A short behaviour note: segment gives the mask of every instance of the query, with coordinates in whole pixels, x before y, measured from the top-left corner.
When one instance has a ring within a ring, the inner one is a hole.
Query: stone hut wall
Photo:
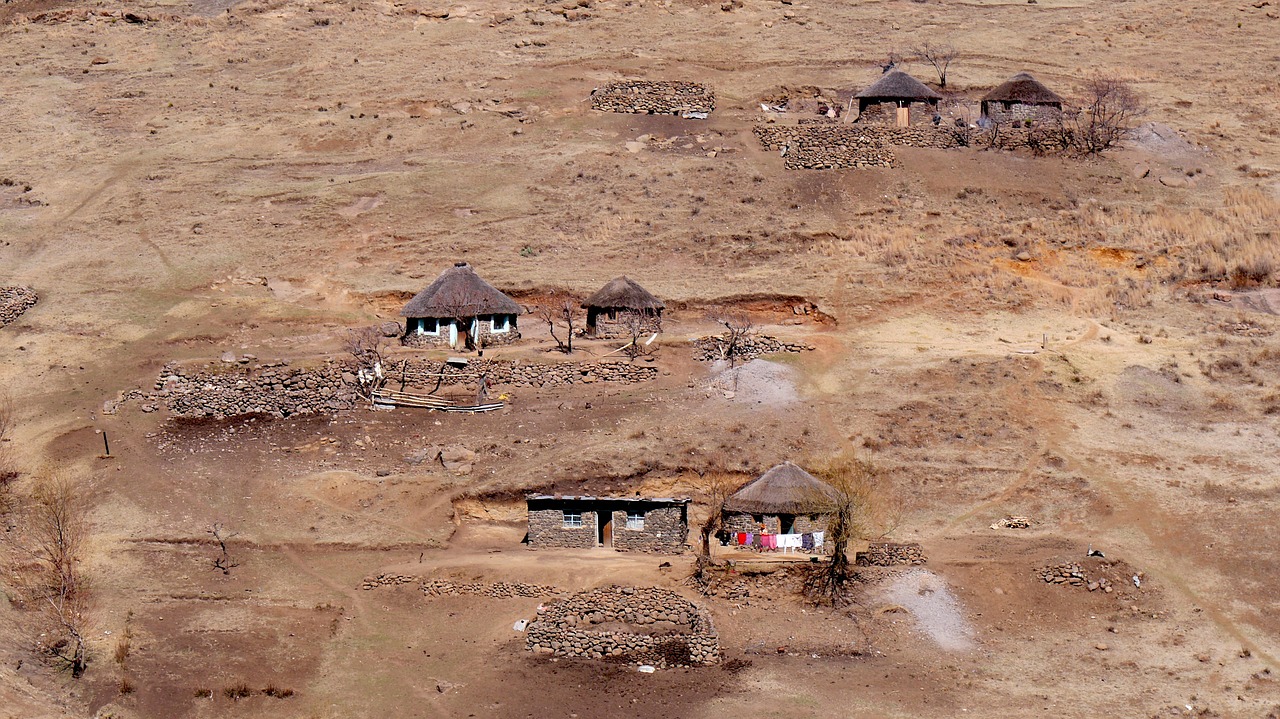
[[[38,297],[33,289],[24,287],[0,287],[0,328],[15,321],[31,307],[37,303]]]
[[[602,309],[595,319],[595,329],[588,336],[598,339],[625,338],[630,338],[630,332],[625,323],[625,314],[628,310],[621,310],[616,313],[616,319],[610,319]],[[654,333],[662,333],[662,320],[661,315],[653,314],[641,314],[641,332],[646,338]],[[588,331],[584,328],[584,334]]]
[[[1001,102],[993,101],[986,103],[986,117],[995,122],[1004,124],[1016,121],[1025,121],[1030,120],[1034,123],[1056,124],[1062,117],[1061,108],[1050,105],[1031,105],[1019,103],[1013,103],[1008,106]]]
[[[855,556],[855,563],[860,566],[886,566],[917,565],[922,564],[927,560],[919,543],[902,544],[885,542],[875,542],[870,544],[866,552],[857,552]]]
[[[539,607],[537,617],[526,629],[526,648],[538,654],[620,661],[664,667],[713,665],[719,662],[718,635],[708,612],[672,591],[656,588],[614,586],[594,589],[574,595],[564,600]],[[596,631],[592,627],[606,623],[625,623],[651,632],[644,634],[621,631]]]
[[[896,126],[898,104],[894,102],[886,102],[868,105],[856,118],[856,123],[869,125],[878,124]],[[909,106],[910,112],[910,122],[912,127],[921,126],[933,127],[933,115],[939,114],[935,106],[925,102],[910,102]]]
[[[528,514],[528,541],[531,548],[593,548],[597,546],[597,512],[590,510],[581,512],[583,526],[570,528],[563,525],[563,512],[561,508],[532,510]],[[615,522],[615,535],[618,526]]]
[[[792,532],[800,534],[825,531],[827,527],[827,520],[826,515],[795,515]],[[725,528],[731,532],[760,532],[759,525],[752,514],[740,513],[733,513],[726,516],[725,521]],[[762,519],[767,533],[779,533],[781,529],[781,517],[777,515],[763,515]]]
[[[679,506],[649,509],[645,512],[643,529],[637,530],[627,529],[627,510],[615,510],[613,514],[612,535],[614,548],[626,551],[637,551],[657,553],[682,553],[689,533],[684,508]]]
[[[711,113],[715,107],[714,92],[700,84],[684,82],[630,80],[610,84],[593,92],[591,98],[592,109],[622,113],[660,114]]]
[[[491,332],[493,323],[490,319],[478,321],[478,339],[481,347],[507,346],[520,340],[521,336],[517,328],[515,320],[513,320],[509,331],[500,333]],[[426,348],[435,347],[449,347],[449,333],[446,325],[442,325],[440,333],[430,334],[406,331],[400,340],[403,346]]]

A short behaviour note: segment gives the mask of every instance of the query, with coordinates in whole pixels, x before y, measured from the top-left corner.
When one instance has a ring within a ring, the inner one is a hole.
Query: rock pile
[[[1008,515],[990,526],[993,530],[1002,528],[1011,529],[1026,529],[1032,527],[1032,521],[1029,517],[1014,515]]]
[[[433,388],[439,382],[444,385],[464,385],[473,388],[480,376],[486,376],[491,385],[508,385],[516,387],[548,387],[599,382],[637,383],[651,380],[657,377],[658,371],[656,367],[635,365],[625,361],[605,362],[569,362],[555,363],[523,362],[507,360],[473,359],[465,366],[460,367],[437,361],[410,359],[405,367],[395,365],[388,369],[389,387],[398,388],[402,376],[410,387]]]
[[[553,586],[515,582],[479,583],[459,583],[444,579],[430,579],[420,580],[417,576],[384,573],[374,576],[365,578],[361,583],[359,588],[366,591],[388,586],[395,587],[417,582],[421,591],[429,597],[471,595],[502,599],[521,597],[534,598],[553,596],[559,591]]]
[[[537,617],[527,628],[526,648],[536,653],[565,657],[578,657],[654,665],[660,667],[713,665],[719,661],[718,637],[709,613],[673,591],[658,588],[612,586],[585,591],[559,602],[539,608]],[[618,630],[617,624],[629,625],[634,631]],[[592,628],[601,625],[607,627],[599,630]]]
[[[927,561],[920,543],[909,543],[905,544],[885,542],[874,542],[869,544],[867,551],[855,553],[855,563],[859,566],[885,566],[920,565]]]
[[[622,113],[666,114],[683,115],[691,113],[711,113],[715,107],[714,92],[698,83],[660,81],[629,80],[613,83],[593,91],[591,96],[592,108],[597,110]]]
[[[26,311],[37,303],[38,297],[33,289],[24,287],[0,287],[0,328],[15,321]]]
[[[1073,586],[1084,586],[1091,592],[1101,590],[1107,593],[1113,593],[1112,583],[1107,578],[1100,578],[1091,581],[1083,568],[1077,563],[1063,563],[1042,568],[1036,572],[1044,582],[1052,584],[1065,584]]]
[[[739,360],[748,361],[761,355],[782,352],[798,353],[815,350],[813,346],[797,343],[784,342],[774,337],[766,335],[753,335],[738,339],[737,343],[731,350],[729,334],[708,336],[694,340],[694,359],[698,361],[714,361],[727,359],[730,353]]]
[[[220,419],[249,414],[263,414],[276,417],[333,412],[354,407],[357,399],[353,386],[345,381],[340,366],[330,364],[312,369],[288,367],[284,362],[258,364],[208,365],[202,370],[192,371],[174,364],[166,365],[155,383],[153,396],[163,399],[170,412],[177,417]]]

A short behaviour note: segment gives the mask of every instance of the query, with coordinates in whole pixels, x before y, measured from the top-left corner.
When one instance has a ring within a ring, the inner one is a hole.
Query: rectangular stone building
[[[608,547],[620,550],[665,553],[679,553],[685,550],[688,532],[688,498],[595,497],[585,496],[531,495],[527,497],[528,519],[528,543],[531,548],[585,548]]]

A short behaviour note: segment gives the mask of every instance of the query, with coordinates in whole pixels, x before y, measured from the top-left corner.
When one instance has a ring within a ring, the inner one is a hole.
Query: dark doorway
[[[612,547],[612,512],[602,510],[597,512],[597,523],[598,541],[601,546],[608,547]]]
[[[780,523],[780,534],[792,534],[793,532],[795,519],[794,515],[784,515],[779,515]]]

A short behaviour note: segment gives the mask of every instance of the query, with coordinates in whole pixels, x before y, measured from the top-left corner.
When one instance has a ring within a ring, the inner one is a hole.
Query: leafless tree
[[[744,484],[740,477],[721,468],[714,468],[707,471],[700,472],[698,481],[708,513],[700,527],[700,555],[706,557],[710,557],[710,538],[724,526],[724,508],[726,501]]]
[[[360,368],[367,369],[372,369],[375,365],[383,362],[385,352],[390,348],[388,340],[377,327],[365,327],[357,329],[349,329],[343,346],[346,350],[355,360]]]
[[[79,570],[80,557],[87,531],[83,504],[71,477],[63,470],[48,470],[37,476],[31,504],[20,529],[19,551],[33,559],[26,577],[26,594],[46,621],[39,645],[47,655],[79,678],[87,667],[85,593]]]
[[[629,341],[621,350],[632,360],[653,353],[649,342],[652,335],[652,323],[648,322],[644,313],[632,310],[624,310],[619,317],[619,325],[626,331]]]
[[[231,557],[227,542],[239,534],[237,532],[228,533],[221,523],[215,522],[207,532],[213,539],[214,543],[218,546],[219,552],[212,560],[214,568],[219,570],[225,575],[229,575],[233,568],[241,565]]]
[[[1127,82],[1110,76],[1096,75],[1086,81],[1084,93],[1079,105],[1063,113],[1063,144],[1086,154],[1097,154],[1111,148],[1127,137],[1132,130],[1134,122],[1145,113],[1146,109],[1138,95]]]
[[[942,89],[947,89],[947,75],[950,64],[958,57],[959,53],[954,46],[943,43],[936,43],[926,40],[920,45],[914,48],[913,53],[928,63],[934,68],[939,80],[939,84]]]
[[[849,585],[855,578],[848,556],[849,541],[885,536],[901,522],[902,512],[884,473],[868,456],[840,455],[818,474],[831,487],[829,492],[814,495],[812,501],[828,518],[825,541],[833,546],[830,560],[814,570],[806,577],[804,589],[806,596],[816,603],[834,606],[847,605]]]
[[[546,322],[551,336],[557,345],[556,350],[569,355],[573,352],[573,337],[577,326],[582,318],[581,302],[575,298],[554,298],[536,305],[536,313],[539,318]],[[562,324],[565,328],[565,339],[561,340],[556,332],[557,324]]]
[[[726,333],[720,337],[718,342],[721,358],[729,362],[730,366],[734,366],[747,352],[747,345],[750,338],[755,334],[757,329],[747,312],[724,310],[713,314],[712,319],[726,328]]]

